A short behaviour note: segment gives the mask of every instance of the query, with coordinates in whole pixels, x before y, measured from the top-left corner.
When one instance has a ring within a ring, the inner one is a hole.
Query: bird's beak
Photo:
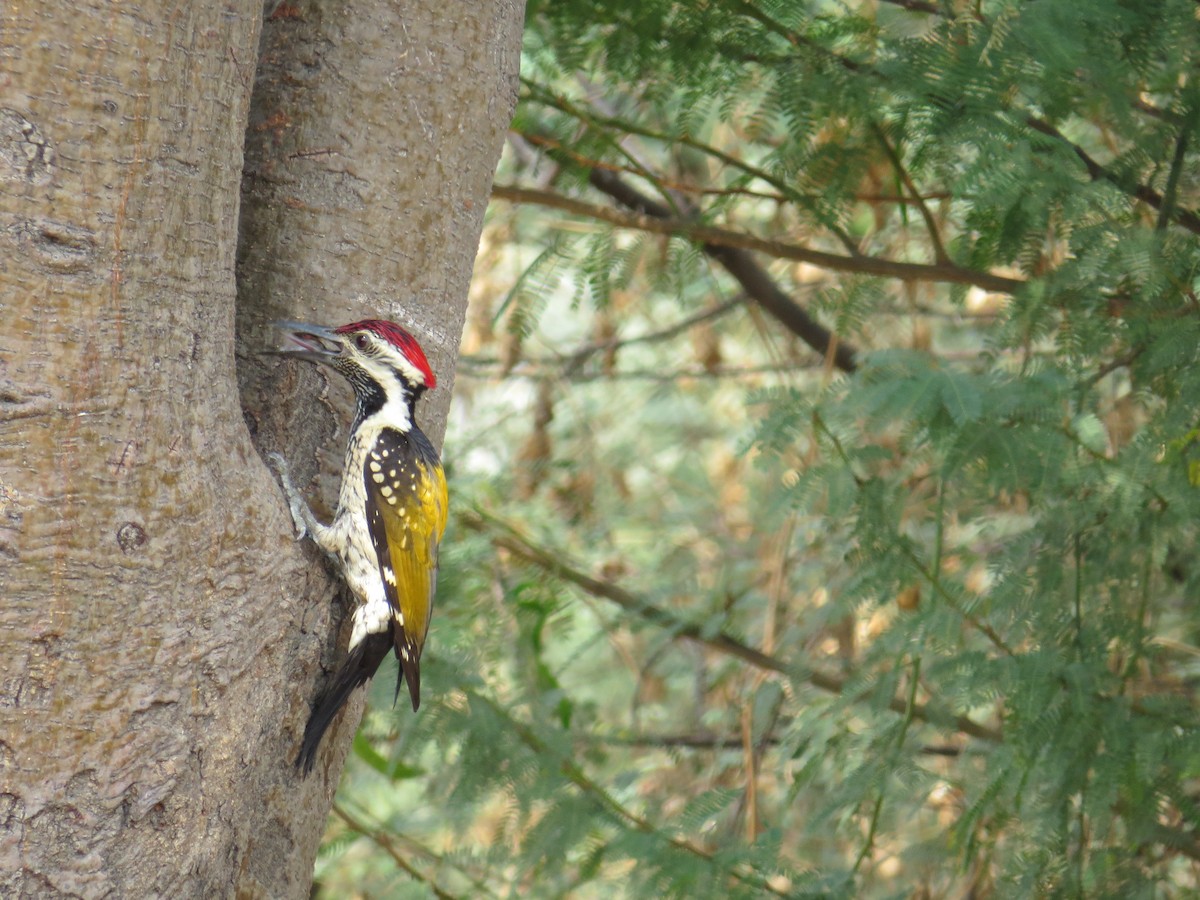
[[[272,354],[288,356],[320,363],[332,364],[344,352],[344,339],[332,329],[322,326],[304,323],[281,321],[274,323],[275,327],[283,336],[282,346],[265,351]]]

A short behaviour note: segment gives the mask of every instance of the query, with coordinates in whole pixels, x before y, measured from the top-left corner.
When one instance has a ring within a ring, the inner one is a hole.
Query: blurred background
[[[444,455],[453,495],[419,715],[392,705],[392,679],[378,678],[317,861],[315,895],[325,897],[1185,897],[1200,889],[1196,519],[1200,481],[1197,120],[1197,15],[1195,0],[982,2],[952,0],[532,2],[528,11],[519,103],[480,247]]]

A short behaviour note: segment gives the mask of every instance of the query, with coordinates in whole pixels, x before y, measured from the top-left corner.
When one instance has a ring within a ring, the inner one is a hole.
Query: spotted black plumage
[[[365,461],[364,478],[367,501],[367,521],[394,622],[392,633],[395,652],[408,685],[414,711],[419,707],[420,679],[419,661],[428,631],[436,585],[438,546],[448,501],[445,479],[436,453],[424,435],[417,428],[405,433],[389,428],[382,429]]]

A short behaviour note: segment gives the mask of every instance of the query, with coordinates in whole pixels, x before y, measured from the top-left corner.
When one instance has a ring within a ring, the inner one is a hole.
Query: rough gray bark
[[[277,341],[268,324],[279,317],[335,325],[375,316],[396,320],[414,332],[429,357],[440,384],[418,406],[418,421],[439,447],[444,429],[470,277],[494,170],[514,103],[523,6],[508,2],[410,2],[399,8],[383,0],[314,0],[278,9],[264,24],[259,75],[248,133],[239,260],[239,333],[248,343],[239,358],[246,417],[262,450],[281,449],[300,480],[317,475],[308,493],[335,504],[352,394],[335,374],[252,352],[257,344]],[[319,590],[309,590],[294,626],[305,633],[296,685],[303,713],[344,653],[345,635],[338,635],[347,607],[329,600],[337,586],[326,580]],[[327,737],[313,777],[294,793],[294,801],[310,807],[312,821],[324,820],[366,694],[360,691]],[[318,577],[330,578],[315,549],[308,541],[300,547]],[[304,727],[302,715],[290,722],[294,736]],[[294,596],[304,597],[303,583],[291,587]],[[430,648],[436,654],[436,613]]]
[[[0,896],[303,896],[340,762],[301,782],[290,765],[319,676],[320,655],[332,647],[335,588],[323,568],[292,542],[289,515],[245,425],[301,464],[318,446],[335,465],[340,455],[342,415],[288,396],[319,385],[316,374],[262,364],[252,354],[270,318],[303,315],[333,324],[369,314],[397,318],[419,335],[442,382],[418,414],[440,436],[471,264],[491,176],[512,102],[522,10],[515,3],[284,3],[269,17],[248,155],[238,299],[239,367],[234,362],[236,233],[245,121],[255,74],[260,8],[251,0],[210,0],[129,7],[90,0],[80,5],[19,4],[6,10],[0,41]],[[350,724],[326,740],[345,743]]]

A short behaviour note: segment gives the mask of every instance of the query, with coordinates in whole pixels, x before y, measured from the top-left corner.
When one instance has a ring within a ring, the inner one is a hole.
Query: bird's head
[[[361,406],[378,407],[390,400],[403,398],[410,406],[424,391],[436,387],[436,378],[420,345],[409,331],[390,321],[369,319],[334,328],[295,322],[279,322],[275,325],[284,335],[284,345],[274,353],[328,365],[340,373],[352,384]]]

